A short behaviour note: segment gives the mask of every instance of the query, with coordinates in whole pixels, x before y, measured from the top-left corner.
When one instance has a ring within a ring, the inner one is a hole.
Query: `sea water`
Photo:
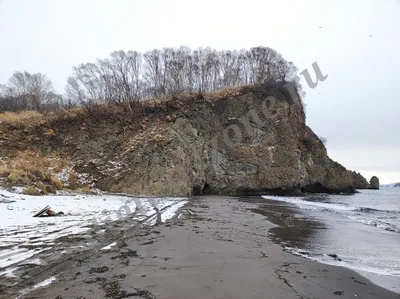
[[[362,190],[353,195],[331,195],[317,194],[301,197],[278,197],[264,196],[265,199],[270,199],[301,210],[302,215],[323,223],[325,228],[316,230],[307,241],[303,248],[287,248],[293,253],[328,264],[347,267],[358,272],[373,282],[392,291],[400,292],[400,188],[386,187],[379,190]],[[331,254],[336,254],[338,258],[332,258]]]

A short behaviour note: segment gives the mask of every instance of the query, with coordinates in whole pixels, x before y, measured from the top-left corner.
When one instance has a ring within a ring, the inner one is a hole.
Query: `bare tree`
[[[193,51],[186,47],[180,47],[179,49],[165,48],[161,50],[149,51],[143,54],[131,51],[116,51],[110,54],[110,58],[100,59],[95,63],[82,64],[73,68],[73,74],[68,80],[66,88],[68,101],[87,104],[103,100],[118,102],[128,102],[145,98],[159,97],[168,94],[188,91],[205,92],[227,87],[253,83],[277,83],[292,82],[297,73],[297,69],[292,62],[287,62],[279,52],[267,47],[256,47],[248,50],[230,51],[219,51],[209,48],[200,48]]]
[[[51,81],[43,74],[39,73],[31,74],[27,72],[15,72],[5,85],[2,86],[0,94],[1,100],[0,110],[6,110],[15,111],[27,109],[44,110],[48,109],[50,107],[57,107],[62,104],[62,97],[54,92],[54,89]]]

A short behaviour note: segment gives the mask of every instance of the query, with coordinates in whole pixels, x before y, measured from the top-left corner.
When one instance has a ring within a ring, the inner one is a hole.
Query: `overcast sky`
[[[329,77],[314,89],[310,89],[301,75],[301,81],[307,93],[307,123],[317,134],[327,138],[328,153],[332,158],[350,169],[359,171],[369,179],[373,175],[377,175],[383,183],[400,181],[400,94],[400,0],[394,0],[261,0],[232,1],[218,0],[191,1],[187,0],[37,0],[0,0],[0,83],[5,83],[14,71],[42,72],[50,78],[59,92],[63,93],[66,79],[72,72],[72,66],[106,57],[111,52],[118,49],[144,51],[156,48],[187,46],[194,48],[207,46],[218,49],[239,49],[262,45],[271,47],[282,53],[287,60],[293,61],[300,70],[308,69],[313,76],[311,64],[318,61],[321,71]]]

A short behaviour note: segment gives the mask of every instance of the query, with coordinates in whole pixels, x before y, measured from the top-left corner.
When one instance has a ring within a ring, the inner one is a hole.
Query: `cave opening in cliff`
[[[210,187],[208,183],[205,183],[203,189],[203,195],[208,195],[212,193],[211,187]]]
[[[208,183],[205,183],[204,186],[194,186],[192,191],[192,195],[196,196],[205,195],[210,195],[211,193],[211,189]]]
[[[329,190],[324,186],[322,184],[318,182],[319,183],[310,184],[301,188],[301,191],[304,193],[328,193]]]

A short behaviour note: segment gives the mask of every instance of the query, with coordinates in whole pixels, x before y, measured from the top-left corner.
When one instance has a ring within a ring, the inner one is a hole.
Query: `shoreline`
[[[253,201],[240,198],[213,196],[191,198],[188,204],[180,211],[190,209],[192,214],[183,212],[180,216],[154,227],[143,227],[137,230],[128,229],[127,222],[114,222],[107,226],[104,236],[98,239],[98,244],[78,250],[60,254],[59,248],[54,247],[54,255],[44,260],[42,265],[26,266],[16,274],[23,276],[15,286],[0,290],[0,298],[15,298],[24,289],[27,293],[18,298],[171,298],[338,298],[379,298],[400,298],[400,294],[395,293],[377,286],[357,273],[346,268],[327,265],[288,253],[270,239],[270,230],[277,229],[276,225],[266,219],[264,215],[251,211],[260,207]],[[31,290],[25,288],[36,286],[41,283],[42,287]],[[105,247],[115,242],[115,246]]]
[[[281,245],[283,250],[306,259],[327,265],[346,268],[357,273],[375,284],[393,292],[400,293],[399,285],[400,281],[400,277],[386,273],[382,270],[378,268],[368,268],[369,265],[359,264],[355,261],[360,258],[359,253],[355,254],[353,259],[351,252],[350,256],[344,252],[344,257],[341,248],[332,243],[330,247],[328,242],[335,242],[334,234],[340,234],[341,230],[338,228],[343,226],[339,226],[336,221],[344,223],[347,221],[338,216],[313,213],[308,210],[304,210],[284,201],[276,200],[272,198],[266,198],[260,201],[260,205],[256,212],[268,217],[270,221],[279,226],[271,229],[271,239],[276,243]],[[357,222],[349,224],[349,229],[358,233],[367,232],[370,226],[364,227]],[[333,217],[331,218],[324,218],[322,217]],[[258,202],[258,199],[253,199]]]

